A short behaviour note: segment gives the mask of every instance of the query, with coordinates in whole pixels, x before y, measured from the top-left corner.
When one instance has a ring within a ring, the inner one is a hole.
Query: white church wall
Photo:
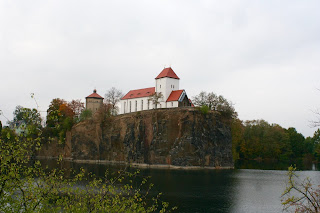
[[[119,114],[141,111],[146,110],[150,110],[155,108],[154,103],[153,105],[152,101],[148,101],[149,97],[144,97],[142,98],[137,98],[122,100],[120,102],[120,107]],[[178,101],[174,101],[168,102],[164,101],[160,101],[156,108],[173,108],[178,107]],[[130,103],[131,105],[131,111],[130,108]]]
[[[170,101],[172,102],[167,102],[166,104],[167,108],[173,108],[178,107],[178,101]]]
[[[166,101],[171,93],[171,91],[175,90],[179,90],[179,81],[178,79],[168,78],[159,78],[161,79],[156,79],[156,92],[161,92],[163,95],[163,99],[160,101]]]
[[[142,98],[137,98],[122,100],[120,102],[120,113],[118,114],[122,114],[127,113],[140,111],[145,110],[153,109],[154,107],[151,101],[148,101],[149,97],[144,97]]]
[[[178,79],[168,78],[163,78],[166,79],[166,89],[167,93],[166,94],[165,101],[166,101],[173,90],[179,90],[179,81]]]

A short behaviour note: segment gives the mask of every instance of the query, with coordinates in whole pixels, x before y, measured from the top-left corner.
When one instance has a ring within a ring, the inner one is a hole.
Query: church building
[[[169,67],[163,69],[161,73],[155,78],[155,87],[146,88],[142,89],[130,90],[125,96],[121,98],[120,103],[120,114],[140,111],[144,110],[148,110],[158,108],[166,108],[183,107],[192,106],[191,102],[188,98],[186,93],[184,89],[179,90],[179,83],[180,79],[172,69],[173,68]],[[161,92],[161,96],[156,103],[152,101],[152,97],[160,94]]]

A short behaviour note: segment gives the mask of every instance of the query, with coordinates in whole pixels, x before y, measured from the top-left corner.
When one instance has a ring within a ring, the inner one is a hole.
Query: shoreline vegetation
[[[109,172],[107,169],[103,177],[99,177],[92,173],[86,171],[81,167],[79,172],[69,168],[62,168],[62,162],[60,158],[56,160],[57,166],[55,168],[49,169],[38,160],[33,160],[28,157],[33,148],[23,140],[9,137],[10,141],[4,141],[1,136],[0,143],[0,212],[76,212],[80,213],[85,212],[170,212],[176,209],[176,207],[169,207],[169,203],[162,200],[161,193],[153,194],[149,194],[150,189],[154,186],[149,182],[150,177],[145,177],[140,175],[140,171],[130,172],[121,169],[116,172]],[[34,148],[39,149],[40,145]],[[86,182],[86,184],[78,184]]]
[[[282,161],[274,159],[265,159],[243,160],[236,160],[233,167],[221,167],[223,166],[218,167],[200,166],[178,166],[163,164],[156,164],[134,163],[130,163],[123,161],[94,160],[84,160],[68,158],[63,158],[62,161],[68,162],[72,162],[80,164],[115,165],[119,165],[128,166],[132,168],[147,169],[158,169],[181,170],[222,170],[245,169],[278,170],[287,170],[291,165],[295,165],[298,170],[320,170],[320,163],[312,161],[304,161],[303,159],[299,159],[296,161]],[[58,160],[60,157],[40,156],[36,156],[34,160]]]
[[[320,129],[316,130],[313,137],[308,137],[306,138],[293,127],[289,127],[288,129],[284,128],[277,124],[270,124],[264,120],[241,121],[240,119],[234,119],[232,126],[232,142],[233,156],[234,160],[254,160],[258,162],[265,161],[278,161],[282,162],[299,161],[318,163],[320,162]]]

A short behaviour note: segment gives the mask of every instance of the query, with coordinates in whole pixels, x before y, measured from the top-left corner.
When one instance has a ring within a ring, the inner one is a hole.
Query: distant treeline
[[[195,106],[199,107],[203,112],[205,109],[218,112],[223,116],[231,120],[232,120],[232,143],[234,160],[242,159],[244,160],[265,159],[288,160],[293,160],[301,158],[320,161],[320,131],[319,129],[315,132],[313,137],[309,137],[305,138],[302,134],[298,133],[294,127],[286,129],[276,124],[270,124],[264,120],[242,121],[239,118],[232,103],[220,95],[210,92],[209,93],[202,91],[192,99]],[[317,122],[318,126],[320,126],[320,122]]]
[[[291,127],[286,129],[276,124],[270,124],[263,120],[242,121],[238,119],[234,119],[232,126],[232,134],[233,156],[235,160],[240,159],[255,160],[264,159],[293,160],[301,158],[320,161],[320,131],[319,129],[315,132],[313,137],[309,137],[305,138],[302,134],[297,132],[295,128]]]

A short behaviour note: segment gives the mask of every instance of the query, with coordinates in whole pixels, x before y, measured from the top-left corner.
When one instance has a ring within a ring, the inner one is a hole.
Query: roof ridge
[[[171,67],[167,67],[169,68],[164,68],[161,72],[155,79],[158,79],[166,77],[177,79],[179,80],[180,79],[176,74]]]
[[[178,101],[180,97],[183,92],[184,91],[186,90],[182,89],[180,90],[172,90],[166,101],[166,102],[177,101]]]
[[[97,93],[96,89],[94,89],[93,93],[86,97],[87,98],[92,98],[105,99]]]
[[[137,98],[140,98],[147,97],[151,95],[155,92],[155,87],[151,87],[149,88],[145,88],[141,89],[131,90],[125,95],[120,99],[122,100]]]

